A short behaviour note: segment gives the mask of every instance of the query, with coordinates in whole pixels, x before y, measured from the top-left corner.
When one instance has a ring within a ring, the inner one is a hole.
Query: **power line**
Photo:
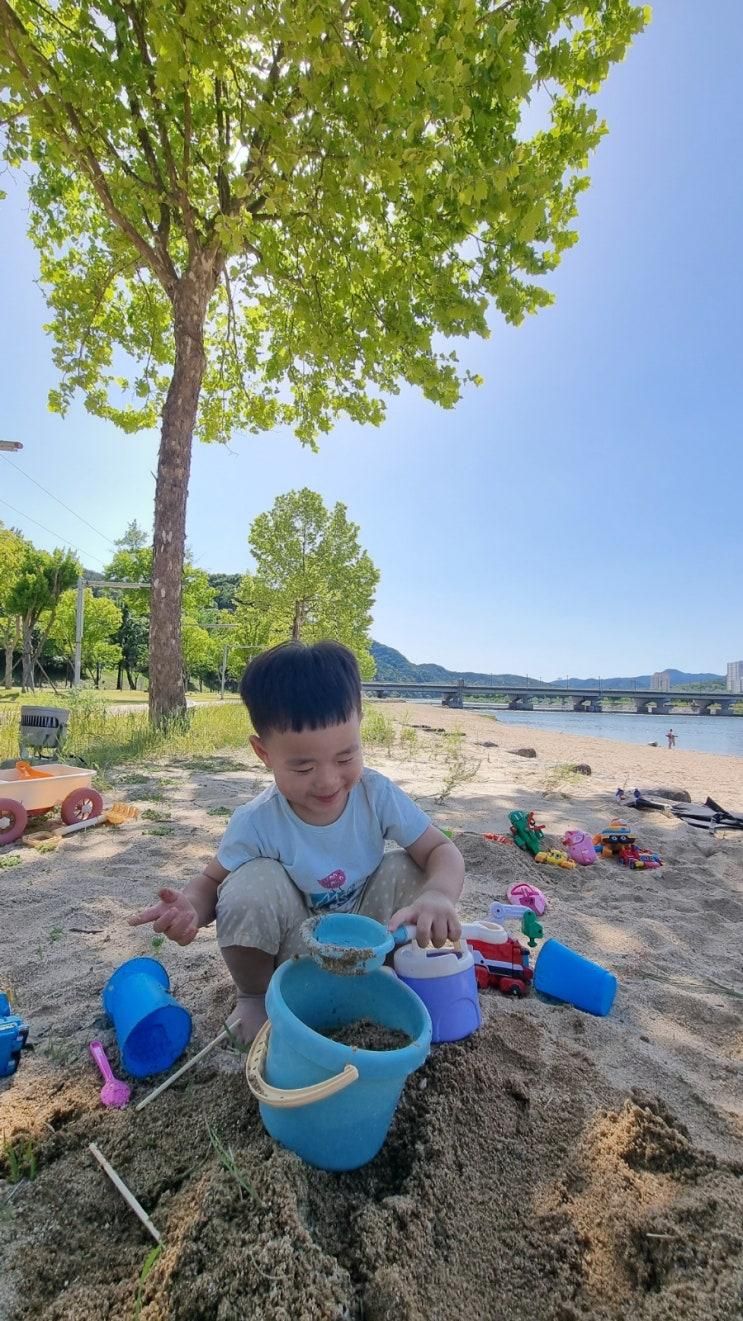
[[[7,455],[3,455],[4,459],[8,463],[62,507],[105,541],[115,550],[116,546],[114,542],[88,521],[50,491],[13,461],[8,458]]]
[[[58,541],[69,546],[82,558],[95,560],[104,568],[106,567],[105,562],[97,556],[89,552],[84,552],[78,547],[74,545],[66,538],[50,529],[36,520],[32,518],[16,508],[5,500],[0,498],[0,504],[4,505],[20,517],[25,519],[46,532]]]

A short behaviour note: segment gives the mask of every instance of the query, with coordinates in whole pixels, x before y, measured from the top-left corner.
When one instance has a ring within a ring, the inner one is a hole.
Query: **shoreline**
[[[497,714],[447,708],[433,704],[384,701],[372,703],[373,708],[396,720],[413,725],[424,722],[449,733],[459,729],[465,734],[467,743],[477,747],[490,742],[497,746],[486,749],[492,769],[500,771],[501,791],[505,787],[502,780],[522,778],[525,768],[531,768],[533,777],[563,763],[584,762],[591,766],[592,774],[586,778],[594,794],[597,789],[613,794],[618,786],[627,789],[672,785],[687,789],[693,801],[702,801],[710,795],[732,811],[743,811],[743,778],[738,757],[679,748],[669,749],[584,734],[570,734],[537,726],[498,720]],[[515,748],[532,746],[538,756],[528,760],[509,755]]]

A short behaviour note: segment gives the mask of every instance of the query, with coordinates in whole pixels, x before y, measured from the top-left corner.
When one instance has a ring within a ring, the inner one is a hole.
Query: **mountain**
[[[578,688],[593,688],[597,687],[621,689],[631,691],[635,689],[646,689],[651,687],[653,675],[646,674],[630,677],[619,677],[601,676],[600,681],[597,677],[584,679],[572,677],[567,678],[567,685]],[[671,688],[702,684],[712,687],[725,685],[725,676],[711,673],[689,673],[670,668],[660,672],[670,680]],[[565,687],[566,681],[565,675],[551,682]]]
[[[463,671],[454,672],[434,663],[413,663],[397,650],[373,640],[370,648],[376,664],[375,678],[380,681],[422,683],[452,682],[461,679],[468,683],[492,685],[497,690],[499,684],[525,684],[528,677],[512,674],[497,674]],[[652,674],[629,677],[574,678],[568,678],[567,686],[578,688],[602,687],[628,690],[645,689],[651,686]],[[700,684],[712,686],[725,685],[724,676],[710,673],[688,673],[675,669],[667,669],[661,673],[668,676],[672,688]],[[566,686],[565,675],[550,682],[554,686]],[[536,686],[549,686],[529,675],[528,684]]]
[[[380,681],[408,681],[412,684],[420,683],[455,682],[462,678],[466,683],[479,684],[492,684],[497,689],[499,683],[510,684],[526,684],[526,677],[513,674],[499,674],[463,671],[454,672],[434,663],[424,663],[418,664],[411,662],[400,652],[376,641],[371,642],[371,652],[376,664],[375,678]],[[539,686],[544,686],[541,681],[529,677],[529,682]]]

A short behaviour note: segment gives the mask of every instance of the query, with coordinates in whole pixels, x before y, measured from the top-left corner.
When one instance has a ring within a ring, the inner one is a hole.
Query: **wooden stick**
[[[146,1096],[135,1106],[135,1112],[141,1110],[164,1091],[168,1088],[193,1066],[203,1058],[225,1039],[230,1035],[226,1027],[209,1043]]]
[[[127,1203],[150,1233],[158,1245],[161,1243],[161,1235],[141,1205],[124,1183],[116,1172],[100,1151],[96,1144],[91,1142],[89,1146],[89,1150]]]

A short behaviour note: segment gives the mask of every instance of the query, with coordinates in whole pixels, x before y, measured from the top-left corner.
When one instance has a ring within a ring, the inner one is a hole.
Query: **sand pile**
[[[614,765],[602,778],[595,755],[570,746],[561,759],[592,761],[595,774],[565,795],[544,790],[546,764],[535,735],[539,757],[527,763],[490,748],[477,775],[436,806],[443,771],[433,743],[411,757],[370,759],[419,797],[441,823],[474,832],[456,837],[468,864],[463,914],[482,918],[513,880],[528,877],[551,896],[544,930],[615,971],[621,985],[611,1017],[599,1020],[530,996],[518,1003],[485,991],[483,1030],[467,1043],[439,1048],[409,1083],[387,1144],[368,1168],[340,1176],[311,1170],[266,1137],[237,1056],[219,1051],[141,1113],[102,1111],[86,1044],[97,1035],[117,1058],[111,1032],[101,1015],[100,991],[111,971],[126,957],[152,953],[149,932],[126,927],[125,918],[161,884],[182,884],[214,849],[224,824],[213,811],[245,801],[255,772],[232,765],[153,769],[149,782],[130,785],[130,796],[145,806],[149,793],[166,820],[78,837],[49,857],[27,851],[0,885],[0,987],[10,989],[38,1044],[12,1082],[0,1083],[0,1319],[7,1321],[328,1321],[514,1321],[739,1321],[743,1313],[743,992],[739,951],[743,920],[743,840],[709,840],[660,815],[634,818],[640,844],[664,855],[663,872],[631,872],[610,861],[571,871],[537,865],[513,847],[483,840],[481,832],[506,830],[508,810],[535,808],[552,843],[569,827],[596,830],[616,813]],[[195,1017],[194,1051],[216,1034],[232,1004],[228,982],[209,930],[185,950],[159,949],[178,996]],[[142,1283],[139,1278],[152,1242],[86,1151],[93,1139],[136,1193],[164,1236],[164,1250]],[[7,1147],[32,1144],[36,1178],[11,1185]],[[468,754],[480,759],[492,722],[468,717]],[[734,808],[743,804],[710,778],[703,789]]]
[[[338,1176],[311,1170],[265,1136],[242,1075],[209,1069],[136,1116],[132,1110],[104,1116],[90,1105],[89,1088],[68,1088],[64,1106],[49,1104],[36,1117],[40,1173],[16,1201],[27,1287],[13,1317],[90,1321],[134,1315],[138,1293],[141,1319],[238,1321],[362,1317],[370,1321],[436,1321],[465,1315],[485,1319],[519,1315],[546,1321],[667,1321],[683,1317],[733,1321],[743,1285],[743,1169],[696,1148],[683,1125],[656,1100],[637,1096],[611,1104],[584,1050],[568,1037],[561,1052],[546,1061],[539,1031],[500,1000],[481,1039],[440,1048],[409,1085],[392,1133],[379,1158],[361,1171]],[[137,1222],[91,1163],[85,1145],[95,1138],[150,1210],[168,1245],[142,1288],[137,1281],[149,1245]]]

